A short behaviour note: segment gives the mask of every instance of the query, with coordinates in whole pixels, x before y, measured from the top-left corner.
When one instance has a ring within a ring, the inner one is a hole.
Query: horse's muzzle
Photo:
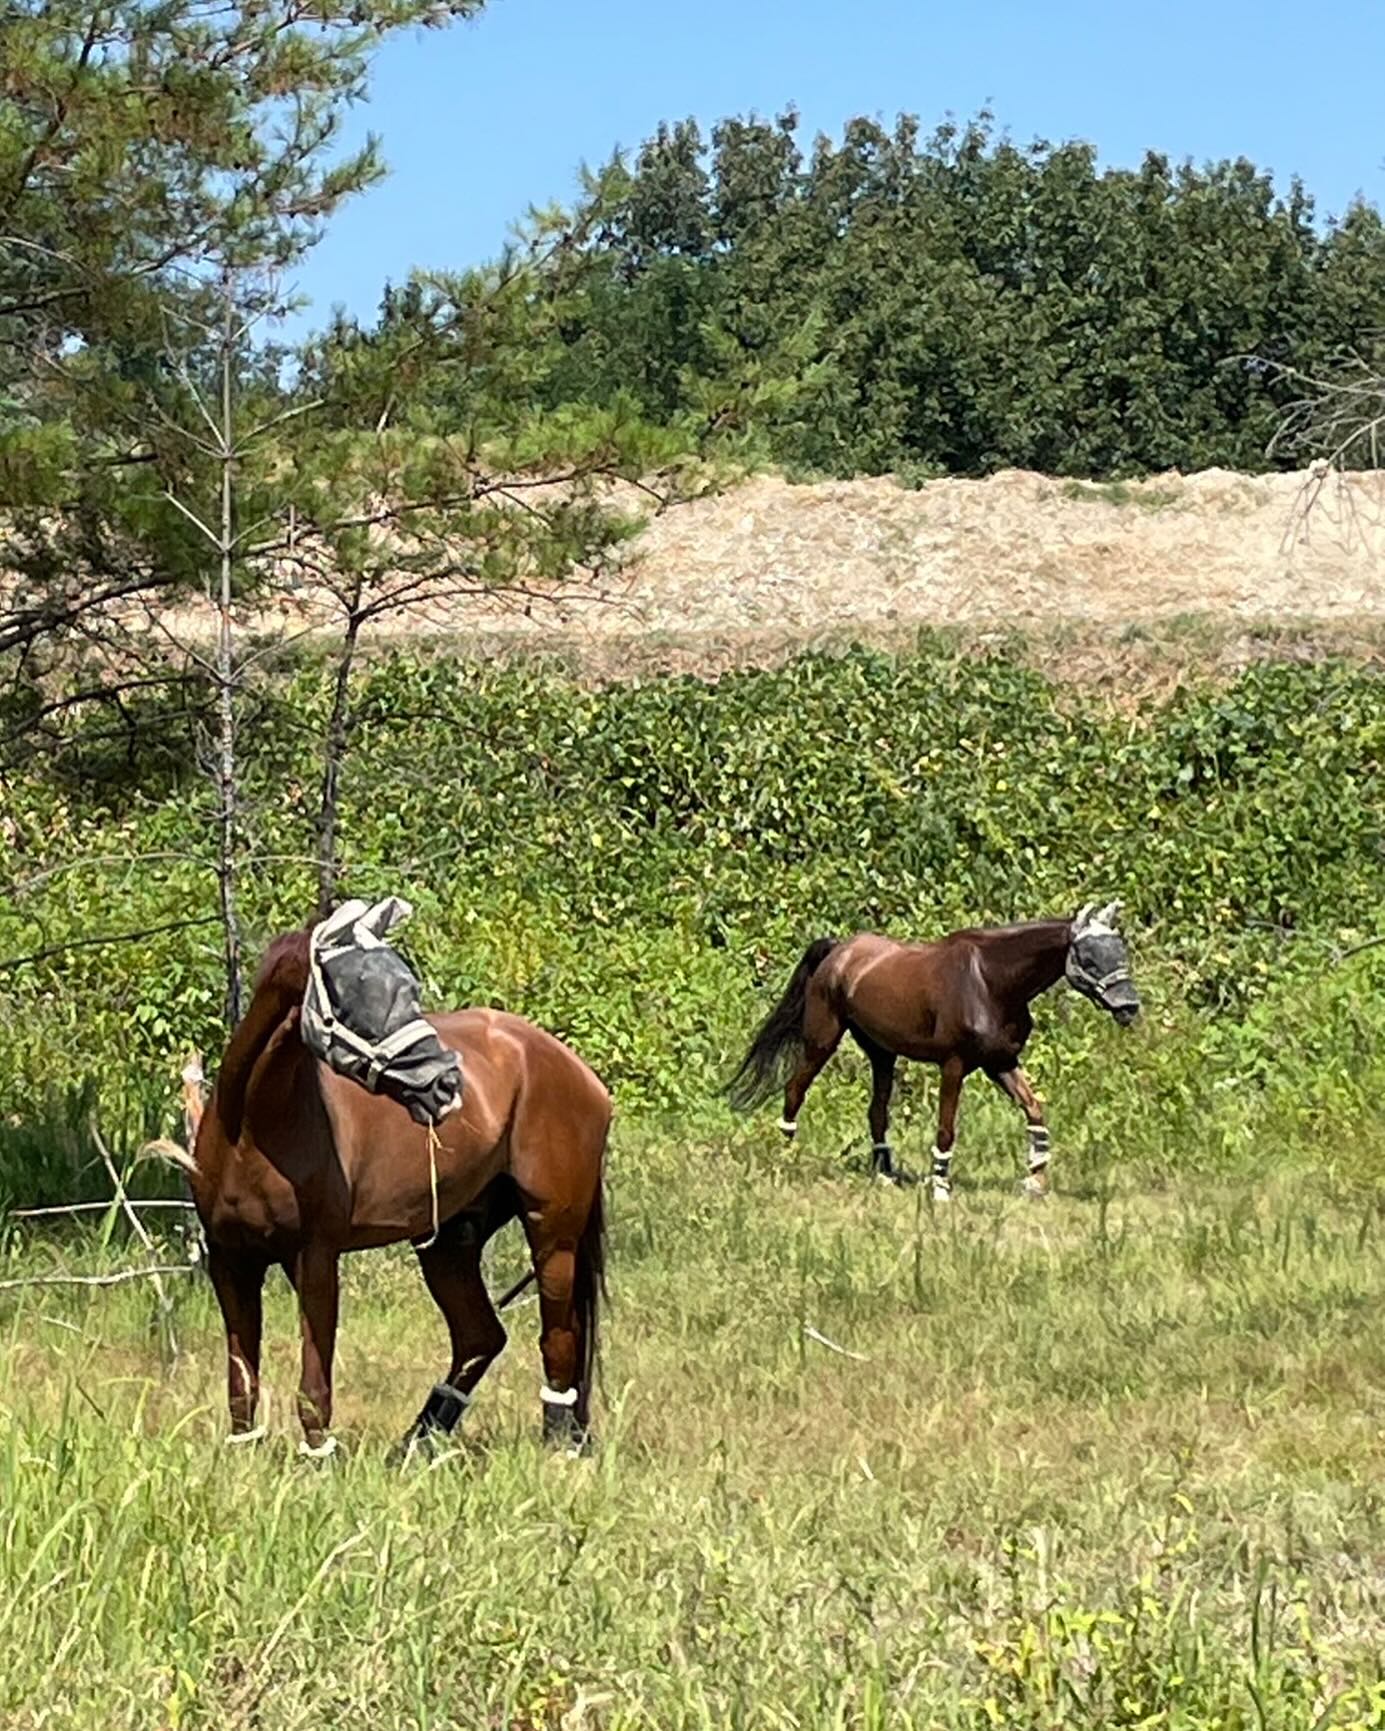
[[[1137,1017],[1140,1011],[1140,1004],[1136,1001],[1111,1006],[1111,1013],[1120,1027],[1129,1027]]]

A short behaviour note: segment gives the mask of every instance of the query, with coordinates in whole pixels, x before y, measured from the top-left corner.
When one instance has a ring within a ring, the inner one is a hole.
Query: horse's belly
[[[950,1054],[951,1046],[938,1026],[936,1017],[930,1012],[913,1025],[900,1026],[898,1022],[887,1017],[873,1018],[868,1011],[860,1011],[853,1008],[851,1026],[873,1043],[902,1058],[939,1064]]]
[[[896,1038],[893,1042],[880,1041],[897,1056],[908,1060],[942,1064],[951,1054],[951,1049],[935,1040],[921,1038],[916,1040]]]
[[[402,1173],[403,1155],[385,1170],[378,1163],[362,1172],[353,1184],[350,1223],[346,1250],[375,1248],[406,1239],[429,1238],[439,1224],[470,1206],[504,1166],[498,1150],[490,1160],[456,1165],[440,1155],[435,1168],[425,1148],[418,1159],[419,1173]]]

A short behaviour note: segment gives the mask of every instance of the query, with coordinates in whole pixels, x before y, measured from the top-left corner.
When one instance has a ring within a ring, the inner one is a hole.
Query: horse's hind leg
[[[589,1072],[576,1072],[565,1066],[528,1077],[512,1123],[509,1173],[517,1189],[519,1215],[529,1246],[538,1287],[544,1384],[541,1393],[544,1440],[576,1453],[589,1444],[591,1383],[597,1355],[604,1263],[603,1167],[611,1119],[610,1097]]]
[[[262,1289],[267,1268],[264,1263],[233,1255],[213,1243],[208,1249],[208,1270],[223,1316],[227,1338],[228,1376],[228,1399],[232,1440],[253,1439],[258,1433],[253,1429],[258,1399],[262,1325]]]
[[[583,1346],[575,1297],[581,1225],[575,1213],[566,1206],[542,1206],[524,1211],[523,1221],[538,1282],[541,1332],[540,1344],[545,1380],[541,1393],[545,1442],[571,1448],[582,1446],[590,1424],[590,1390],[583,1372]]]
[[[465,1412],[475,1388],[508,1339],[487,1290],[481,1271],[481,1253],[487,1240],[503,1221],[467,1212],[444,1223],[433,1243],[417,1248],[420,1268],[429,1291],[448,1325],[451,1355],[447,1378],[435,1385],[400,1446],[403,1458],[451,1433]]]
[[[894,1087],[897,1061],[895,1056],[853,1028],[853,1036],[869,1060],[872,1072],[872,1092],[868,1116],[869,1127],[872,1139],[871,1175],[898,1182],[899,1178],[888,1137],[890,1104]]]
[[[845,1024],[810,982],[803,1029],[804,1056],[786,1084],[783,1116],[778,1127],[790,1139],[796,1134],[798,1116],[810,1085],[837,1049],[845,1031]]]

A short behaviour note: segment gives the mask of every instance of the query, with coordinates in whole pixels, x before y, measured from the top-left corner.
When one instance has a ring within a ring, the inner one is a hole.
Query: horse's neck
[[[217,1111],[224,1133],[232,1143],[239,1138],[252,1076],[267,1047],[293,1010],[301,1005],[308,978],[306,957],[289,951],[268,961],[256,984],[250,1007],[231,1037],[219,1071],[215,1093]]]
[[[997,988],[1028,1003],[1056,984],[1063,974],[1071,934],[1069,921],[1043,921],[1016,928],[996,936],[989,948],[990,974]]]

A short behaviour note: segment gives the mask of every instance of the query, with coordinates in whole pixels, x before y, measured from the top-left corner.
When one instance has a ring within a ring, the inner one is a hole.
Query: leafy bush
[[[1129,1038],[1061,994],[1042,1010],[1031,1063],[1062,1107],[1056,1125],[1071,1177],[1098,1184],[1116,1157],[1163,1169],[1340,1149],[1342,1127],[1379,1121],[1382,951],[1368,951],[1335,968],[1332,951],[1371,935],[1385,882],[1381,816],[1385,681],[1349,664],[1256,666],[1225,687],[1191,688],[1135,720],[1048,682],[1009,651],[968,656],[944,639],[925,638],[913,655],[806,656],[779,670],[591,689],[550,666],[490,668],[398,655],[367,670],[343,800],[348,892],[409,894],[419,911],[406,936],[434,1002],[494,1002],[527,1014],[572,1040],[614,1087],[626,1116],[713,1112],[718,1083],[808,938],[869,927],[920,937],[964,923],[1066,914],[1087,897],[1122,895],[1150,1014]],[[21,887],[0,910],[0,958],[215,909],[192,784],[108,782],[98,794],[36,772],[8,792],[0,871]],[[173,1057],[189,1040],[217,1052],[218,959],[215,927],[168,932],[138,945],[80,948],[7,972],[0,1091],[15,1117],[31,1116],[51,1086],[92,1077],[106,1098],[134,1091],[171,1110]],[[323,670],[308,661],[292,673],[245,742],[253,852],[245,912],[253,943],[303,919],[311,906],[312,863],[303,855],[313,783],[309,738],[294,717],[322,701]],[[857,1081],[815,1094],[821,1121],[860,1133],[864,1101]],[[1355,1150],[1352,1181],[1374,1182],[1374,1156]],[[34,880],[35,860],[66,869]]]

